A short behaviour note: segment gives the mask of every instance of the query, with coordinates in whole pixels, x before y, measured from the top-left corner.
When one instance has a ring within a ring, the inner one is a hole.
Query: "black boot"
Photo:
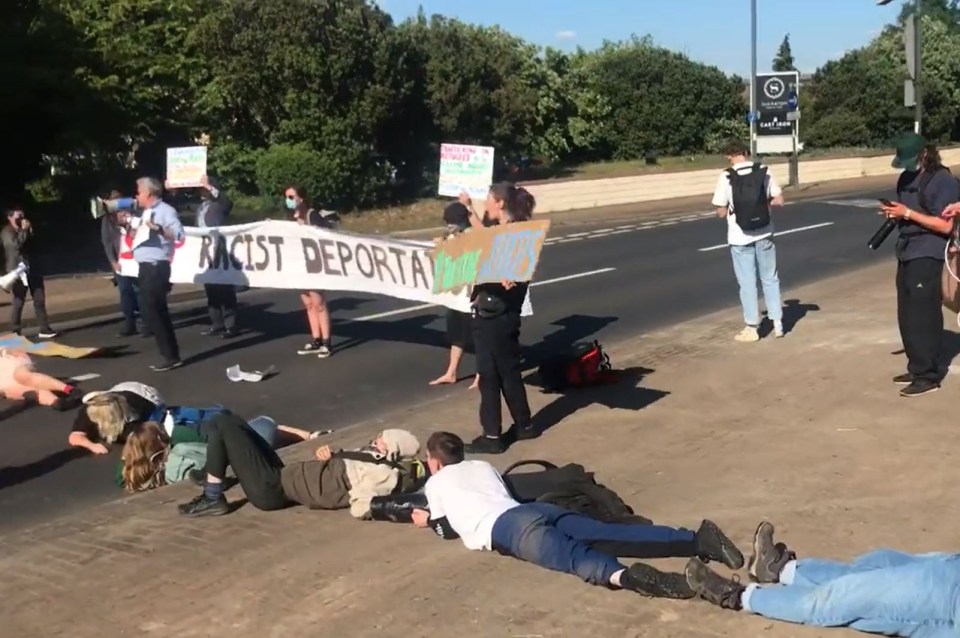
[[[427,500],[425,494],[421,492],[409,494],[397,494],[386,496],[376,496],[371,499],[370,508],[370,519],[377,521],[386,521],[398,523],[412,523],[412,511],[418,509],[429,511]]]
[[[623,589],[635,592],[645,596],[652,597],[676,599],[686,599],[693,598],[697,593],[688,585],[685,575],[674,573],[665,573],[643,563],[635,563],[629,567],[621,574],[620,585]]]
[[[712,571],[699,558],[690,558],[685,569],[686,579],[689,586],[706,601],[725,609],[738,611],[742,609],[742,597],[745,587],[736,580],[727,579]]]
[[[796,559],[796,554],[784,544],[774,542],[774,527],[771,523],[764,521],[758,527],[755,533],[753,544],[753,554],[748,561],[748,573],[753,580],[759,583],[778,583],[784,566],[789,562]]]
[[[722,531],[714,522],[705,519],[696,533],[694,544],[696,555],[706,562],[711,560],[719,562],[734,570],[742,568],[744,564],[744,557],[738,548]]]

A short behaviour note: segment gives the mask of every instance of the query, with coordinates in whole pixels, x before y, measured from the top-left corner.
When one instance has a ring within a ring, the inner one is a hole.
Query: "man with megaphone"
[[[22,328],[22,314],[28,291],[33,302],[36,319],[39,325],[38,337],[42,339],[52,339],[58,334],[51,328],[45,302],[45,285],[39,263],[32,224],[25,217],[24,212],[20,207],[6,210],[6,223],[0,233],[0,240],[4,252],[5,274],[0,280],[0,287],[11,293],[13,300],[11,306],[11,327],[19,336]]]

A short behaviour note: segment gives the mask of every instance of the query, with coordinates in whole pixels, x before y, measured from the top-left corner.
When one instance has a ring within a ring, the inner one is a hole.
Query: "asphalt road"
[[[67,332],[59,341],[74,346],[129,344],[126,350],[109,359],[71,360],[37,358],[40,369],[57,376],[102,375],[81,385],[99,390],[122,380],[139,380],[156,385],[171,403],[205,405],[220,402],[248,417],[267,413],[281,422],[310,429],[342,428],[387,411],[467,392],[468,382],[437,388],[426,384],[445,369],[447,357],[442,311],[435,309],[410,309],[413,303],[356,294],[332,294],[336,354],[327,361],[295,354],[305,339],[305,319],[295,292],[255,290],[245,294],[242,321],[249,332],[229,342],[200,337],[204,317],[188,312],[180,315],[179,341],[188,365],[171,373],[153,374],[147,367],[157,359],[152,341],[117,339],[117,324],[90,325]],[[704,210],[696,214],[602,224],[563,225],[552,229],[531,294],[535,315],[525,320],[522,337],[532,366],[539,352],[594,336],[608,344],[727,307],[739,316],[737,288],[725,242],[725,225]],[[107,457],[92,457],[69,450],[66,442],[73,416],[37,408],[0,418],[0,534],[123,495],[111,482],[118,451]],[[817,299],[797,299],[789,292],[795,287],[882,259],[892,259],[892,241],[874,254],[865,243],[881,222],[871,205],[882,192],[836,197],[834,202],[800,202],[776,213],[778,259],[788,328],[816,309]],[[229,382],[224,370],[235,363],[248,370],[277,365],[280,374],[258,384]],[[473,373],[473,359],[466,357],[460,373],[466,378]]]

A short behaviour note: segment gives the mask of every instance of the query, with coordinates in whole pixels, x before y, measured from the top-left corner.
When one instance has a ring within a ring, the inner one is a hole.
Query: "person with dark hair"
[[[522,379],[521,349],[519,341],[522,307],[530,283],[504,281],[499,283],[485,283],[474,286],[471,296],[473,309],[472,332],[475,346],[481,398],[480,405],[480,422],[484,432],[470,443],[469,450],[473,453],[499,454],[506,450],[509,441],[533,439],[540,435],[533,424],[525,386]],[[493,224],[501,224],[528,221],[532,216],[536,203],[535,198],[527,191],[510,183],[498,183],[490,187],[486,203],[486,215]],[[484,222],[474,209],[470,197],[464,192],[460,197],[460,202],[468,209],[471,226],[482,227]],[[506,435],[502,432],[501,393],[515,424]]]
[[[227,339],[234,337],[240,333],[237,327],[237,293],[235,285],[225,284],[204,284],[207,300],[208,312],[211,323],[210,327],[201,333],[205,336],[215,336]],[[227,225],[233,204],[224,191],[217,187],[216,181],[212,177],[204,176],[201,181],[200,195],[202,200],[196,219],[198,228],[214,228]]]
[[[22,262],[27,268],[24,276],[16,279],[9,290],[13,298],[11,306],[11,325],[14,332],[19,335],[22,330],[22,315],[28,291],[32,299],[36,319],[39,325],[38,337],[42,339],[51,339],[57,336],[57,332],[51,328],[45,302],[45,285],[32,224],[26,217],[22,208],[17,207],[6,210],[6,224],[0,232],[0,236],[5,258],[5,269],[2,274],[6,274],[17,269]]]
[[[470,314],[451,309],[447,309],[446,322],[447,338],[450,344],[450,351],[448,367],[444,374],[430,382],[432,386],[452,384],[458,382],[458,371],[460,362],[464,353],[473,348],[471,318]],[[443,217],[446,228],[446,237],[451,238],[471,228],[470,213],[466,207],[460,201],[449,204],[444,210]],[[474,380],[469,389],[476,389],[479,385],[479,374],[475,374]]]
[[[300,296],[306,311],[312,340],[298,350],[298,354],[303,355],[316,354],[320,359],[332,356],[332,339],[331,320],[324,293],[317,290],[301,291]],[[321,212],[311,207],[305,189],[292,184],[285,189],[285,206],[292,214],[295,221],[300,224],[327,228],[331,226]]]
[[[726,220],[727,233],[745,326],[734,338],[737,342],[755,342],[759,340],[759,328],[761,320],[757,282],[759,277],[768,316],[773,323],[774,337],[784,337],[783,315],[773,227],[770,212],[771,206],[784,206],[782,191],[765,166],[749,159],[750,151],[746,143],[738,139],[727,141],[723,152],[731,166],[719,175],[712,202],[718,217]]]
[[[428,510],[413,509],[412,522],[419,527],[430,528],[443,539],[460,538],[467,549],[496,551],[552,570],[575,575],[594,585],[625,589],[649,596],[672,598],[689,598],[694,596],[681,574],[666,575],[642,563],[625,566],[614,556],[595,549],[593,543],[629,543],[633,554],[647,558],[700,556],[707,560],[720,561],[734,570],[743,566],[743,555],[716,524],[704,519],[697,531],[645,524],[622,524],[604,523],[545,502],[520,503],[513,499],[501,475],[486,461],[464,459],[464,443],[457,435],[447,432],[436,432],[426,442],[429,477],[424,487]]]
[[[139,304],[138,299],[139,289],[136,277],[122,275],[120,265],[121,242],[125,233],[126,221],[132,211],[124,209],[118,209],[105,213],[101,219],[101,241],[104,253],[112,269],[114,283],[118,289],[120,308],[124,318],[124,327],[117,336],[128,337],[138,334],[137,319],[139,315]],[[123,195],[117,190],[112,190],[108,196],[108,200],[119,200]],[[151,336],[144,327],[143,332],[144,337]]]
[[[907,133],[898,140],[892,166],[903,170],[897,181],[897,202],[881,203],[881,214],[896,221],[899,234],[896,246],[898,265],[896,281],[899,330],[908,361],[907,372],[893,377],[894,383],[904,386],[899,393],[905,397],[919,396],[939,389],[944,372],[941,368],[943,326],[941,280],[948,237],[953,230],[954,220],[942,217],[941,213],[960,198],[958,182],[942,164],[936,147],[917,134]]]

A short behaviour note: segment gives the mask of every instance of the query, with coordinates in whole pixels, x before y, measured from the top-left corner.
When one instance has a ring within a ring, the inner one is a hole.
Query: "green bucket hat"
[[[917,170],[919,157],[927,143],[924,137],[915,133],[905,133],[898,138],[895,143],[896,153],[892,163],[892,167],[904,170]]]

